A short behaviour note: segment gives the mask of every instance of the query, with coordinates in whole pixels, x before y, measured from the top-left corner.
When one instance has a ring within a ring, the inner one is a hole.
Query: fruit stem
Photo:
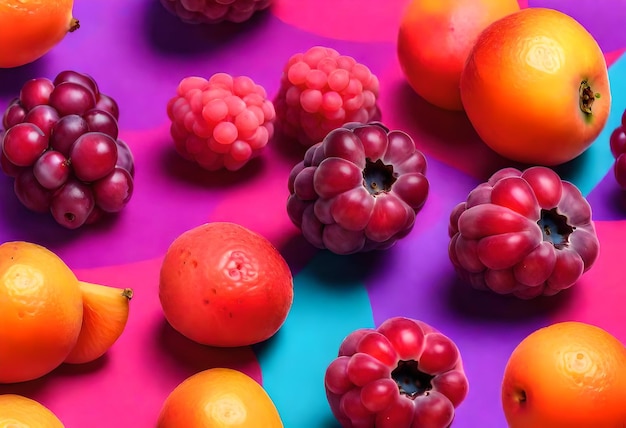
[[[581,111],[587,114],[592,114],[592,106],[594,102],[595,98],[599,97],[599,94],[595,94],[591,88],[587,80],[583,80],[580,85],[579,90],[579,104]]]
[[[70,26],[68,31],[71,33],[79,29],[80,28],[80,24],[79,20],[73,17],[72,17],[70,22]]]
[[[121,295],[129,300],[131,300],[133,296],[133,290],[130,288],[124,288]]]

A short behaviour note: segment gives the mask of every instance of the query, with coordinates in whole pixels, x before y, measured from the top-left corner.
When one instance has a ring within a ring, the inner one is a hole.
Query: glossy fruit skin
[[[95,80],[89,75],[71,70],[65,70],[58,73],[53,80],[43,77],[29,79],[23,84],[18,97],[11,100],[2,117],[2,126],[5,130],[0,131],[0,168],[8,176],[14,178],[14,191],[19,202],[31,211],[49,213],[58,224],[69,229],[76,229],[85,225],[94,223],[106,215],[112,215],[121,211],[129,202],[134,190],[134,159],[128,145],[118,137],[119,132],[118,125],[119,109],[115,100],[100,91]]]
[[[223,22],[243,23],[251,18],[255,14],[270,7],[273,0],[185,0],[161,0],[161,4],[171,13],[176,16],[184,22],[190,24],[217,24]]]
[[[467,58],[480,32],[494,21],[520,9],[517,0],[410,0],[404,11],[399,28],[397,43],[397,53],[400,64],[407,81],[414,91],[427,101],[441,108],[449,110],[463,110],[459,88],[460,77]]]
[[[569,321],[551,324],[533,332],[522,340],[511,354],[504,370],[501,394],[503,410],[510,428],[533,428],[537,427],[556,428],[609,428],[623,426],[626,420],[626,349],[619,339],[598,326],[582,322]]]
[[[73,0],[20,1],[14,0],[4,0],[0,6],[0,22],[4,22],[0,29],[0,68],[11,68],[21,66],[33,62],[47,53],[65,37],[67,33],[78,29],[79,25],[72,15]]]
[[[83,313],[83,302],[77,278],[66,264],[56,255],[44,247],[28,242],[17,241],[0,244],[0,326],[0,344],[0,383],[11,383],[32,380],[45,375],[60,365],[76,343],[81,328]]]
[[[303,160],[293,167],[288,180],[290,195],[287,202],[287,211],[292,222],[300,228],[305,239],[317,248],[329,250],[337,254],[349,254],[358,252],[389,248],[412,230],[416,215],[422,208],[428,196],[429,184],[426,175],[427,164],[425,156],[416,148],[412,138],[402,131],[396,130],[391,131],[378,121],[369,124],[349,123],[329,133],[323,140],[308,149]]]
[[[453,421],[455,410],[467,396],[469,384],[463,368],[460,352],[452,340],[424,322],[404,317],[392,317],[383,322],[378,328],[364,328],[353,331],[344,340],[340,346],[337,358],[330,363],[325,374],[325,387],[328,401],[333,413],[343,428],[410,428],[415,427],[448,428]]]
[[[34,427],[57,428],[64,428],[62,421],[48,408],[39,402],[25,396],[15,394],[8,393],[4,394],[0,394],[0,414],[2,418],[1,422],[3,427]]]
[[[277,409],[269,396],[262,386],[252,378],[242,372],[233,369],[220,367],[208,369],[197,373],[187,378],[172,390],[163,403],[156,425],[157,428],[203,427],[222,428],[283,428],[283,424]]]
[[[189,339],[205,345],[224,347],[246,346],[263,341],[275,334],[285,321],[293,302],[293,280],[290,269],[280,252],[264,237],[238,224],[227,222],[212,222],[198,226],[183,233],[174,240],[166,252],[160,271],[159,296],[164,315],[173,328]]]
[[[470,53],[460,81],[461,97],[466,114],[478,134],[486,145],[505,158],[530,165],[554,166],[570,161],[584,152],[593,142],[605,126],[611,106],[611,95],[607,66],[602,50],[592,36],[582,25],[566,14],[552,9],[532,7],[510,14],[488,26],[480,35]],[[588,100],[584,111],[581,107],[581,91]]]
[[[615,161],[613,167],[614,178],[621,189],[626,190],[626,110],[622,113],[621,122],[612,132],[609,139],[611,153]]]
[[[573,286],[580,277],[593,266],[598,256],[600,245],[592,218],[591,207],[578,188],[569,182],[562,180],[550,167],[534,166],[523,171],[513,168],[504,168],[496,172],[485,182],[480,184],[468,194],[467,199],[454,207],[450,215],[449,230],[449,256],[457,272],[464,281],[479,290],[490,290],[499,294],[510,294],[523,299],[529,299],[543,295],[549,296]]]

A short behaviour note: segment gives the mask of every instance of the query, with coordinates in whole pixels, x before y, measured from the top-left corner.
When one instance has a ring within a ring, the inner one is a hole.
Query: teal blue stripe
[[[603,130],[587,151],[578,158],[556,169],[563,178],[575,184],[586,197],[607,174],[612,171],[614,159],[610,151],[609,141],[611,133],[620,124],[622,115],[626,106],[626,79],[622,78],[626,75],[626,55],[623,55],[609,67],[609,79],[611,87],[612,106],[608,120]]]
[[[292,308],[285,323],[276,335],[265,343],[255,347],[263,378],[263,385],[277,407],[286,428],[323,428],[338,427],[327,403],[323,381],[327,365],[336,357],[339,346],[344,337],[355,329],[374,326],[372,311],[368,295],[363,280],[363,273],[356,267],[361,263],[352,263],[345,257],[338,256],[326,251],[320,251],[307,266],[294,277],[294,299]]]

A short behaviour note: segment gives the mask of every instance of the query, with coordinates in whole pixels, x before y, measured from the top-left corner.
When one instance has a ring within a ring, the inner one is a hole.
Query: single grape
[[[614,175],[617,182],[620,187],[621,188],[626,190],[626,154],[621,154],[615,159],[614,168]]]
[[[20,91],[19,99],[22,107],[27,111],[32,109],[36,106],[49,104],[48,103],[52,92],[54,88],[54,84],[50,79],[42,77],[31,79],[24,83]]]
[[[33,167],[33,172],[38,181],[44,188],[52,190],[60,187],[66,182],[70,175],[70,167],[67,160],[64,155],[57,151],[53,150],[48,150],[38,158]]]
[[[105,212],[100,208],[96,205],[94,205],[94,207],[91,212],[87,219],[86,219],[84,224],[87,225],[95,224],[105,217],[107,213]]]
[[[94,208],[95,202],[92,192],[88,185],[71,177],[65,184],[53,194],[50,204],[50,211],[55,220],[61,225],[69,229],[75,229],[84,224]]]
[[[67,157],[69,156],[70,150],[75,141],[83,134],[89,131],[88,123],[79,115],[72,114],[63,117],[52,127],[50,138],[50,146],[54,149],[60,152]]]
[[[31,166],[36,160],[48,147],[48,139],[42,130],[32,123],[20,123],[8,129],[4,134],[2,147],[4,153],[9,161],[18,166]]]
[[[26,115],[26,111],[22,105],[20,104],[18,99],[15,99],[14,102],[10,103],[3,115],[2,124],[5,130],[19,123],[23,122]]]
[[[624,126],[620,125],[613,130],[611,134],[609,140],[611,153],[615,159],[621,154],[626,152],[626,131]]]
[[[56,86],[50,95],[49,104],[57,110],[61,116],[73,114],[82,115],[89,110],[95,107],[96,101],[93,91],[79,83],[69,82],[62,82]]]
[[[121,139],[117,139],[117,149],[118,157],[117,161],[116,166],[126,169],[130,173],[131,177],[134,177],[135,169],[134,162],[134,158],[132,153],[127,143]]]
[[[4,151],[0,150],[0,167],[6,176],[12,177],[16,177],[24,168],[16,165],[9,161],[4,153]],[[0,141],[2,140],[2,136],[0,134]]]
[[[104,211],[113,213],[121,211],[126,205],[132,196],[133,190],[133,178],[127,170],[116,166],[111,173],[93,183],[92,187],[95,199],[96,205]]]
[[[60,118],[58,112],[54,108],[49,105],[38,105],[29,110],[24,119],[24,122],[32,123],[38,126],[49,139],[52,129],[59,119]]]
[[[48,211],[51,203],[52,192],[40,185],[33,172],[32,168],[24,168],[16,177],[14,181],[14,192],[20,202],[31,211],[43,213]]]
[[[96,97],[99,93],[98,86],[94,79],[90,76],[84,73],[77,72],[72,70],[64,70],[57,74],[53,82],[55,86],[62,84],[60,83],[70,82],[74,83],[79,84],[89,89]]]
[[[115,141],[118,137],[118,126],[117,121],[109,112],[95,108],[86,112],[83,116],[89,127],[89,131],[96,132],[101,132],[111,136]]]
[[[96,99],[97,99],[95,108],[101,110],[105,111],[109,113],[117,120],[119,120],[119,108],[117,102],[111,97],[103,93],[99,93]]]
[[[106,134],[99,132],[87,132],[79,137],[74,143],[71,148],[69,157],[74,173],[78,179],[88,182],[92,182],[105,176],[113,170],[117,161],[117,146],[116,141]]]

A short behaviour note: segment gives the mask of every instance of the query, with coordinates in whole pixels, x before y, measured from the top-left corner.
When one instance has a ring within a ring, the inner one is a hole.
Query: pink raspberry
[[[232,171],[240,169],[251,159],[257,156],[267,144],[274,131],[275,110],[263,87],[253,82],[251,78],[244,76],[233,77],[225,73],[216,73],[208,80],[201,77],[186,77],[178,85],[176,95],[168,102],[167,113],[172,122],[170,130],[177,152],[183,157],[197,163],[206,170],[213,171],[223,168]]]
[[[322,140],[331,131],[349,122],[364,123],[381,120],[380,110],[376,104],[379,90],[379,79],[365,66],[349,56],[341,55],[334,49],[318,46],[314,46],[304,53],[297,53],[290,58],[284,68],[278,93],[274,101],[280,131],[287,137],[293,137],[307,148]]]
[[[226,21],[240,23],[249,20],[255,12],[268,8],[271,4],[273,0],[160,0],[164,7],[171,13],[177,16],[184,22],[194,24],[198,24],[205,23],[214,24]]]

